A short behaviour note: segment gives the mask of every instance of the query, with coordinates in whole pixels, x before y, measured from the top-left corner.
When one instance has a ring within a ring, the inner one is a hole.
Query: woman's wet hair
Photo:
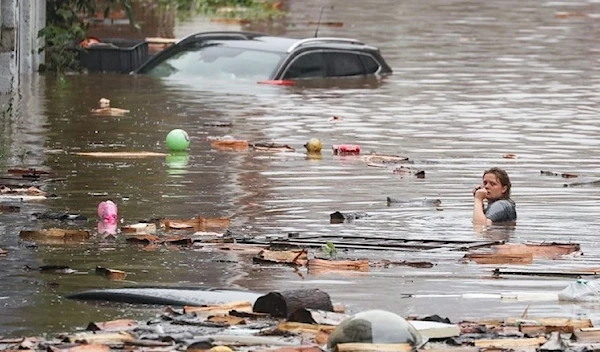
[[[505,193],[503,193],[503,199],[508,199],[510,198],[511,188],[511,182],[509,177],[506,171],[502,169],[497,167],[494,167],[487,170],[483,172],[483,177],[488,174],[494,174],[502,185],[507,187]]]

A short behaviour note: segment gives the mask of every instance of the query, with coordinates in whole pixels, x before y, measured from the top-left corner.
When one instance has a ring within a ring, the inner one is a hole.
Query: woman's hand
[[[473,191],[474,197],[477,199],[483,200],[487,198],[488,193],[486,189],[481,186],[477,186]]]

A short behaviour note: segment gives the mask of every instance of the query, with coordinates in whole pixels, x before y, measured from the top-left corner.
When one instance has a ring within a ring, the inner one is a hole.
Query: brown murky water
[[[97,203],[107,197],[116,201],[126,224],[154,217],[230,216],[236,232],[257,236],[299,234],[335,234],[423,239],[505,239],[509,242],[580,242],[584,255],[556,260],[535,260],[533,265],[510,268],[567,270],[600,267],[598,243],[600,187],[563,187],[569,180],[539,174],[541,170],[578,173],[581,181],[600,176],[600,121],[600,4],[596,1],[401,1],[367,1],[326,1],[335,8],[324,11],[323,21],[344,21],[342,28],[321,27],[320,36],[353,36],[380,47],[396,73],[380,82],[336,82],[330,87],[223,86],[198,82],[164,82],[124,75],[70,76],[66,85],[59,85],[51,78],[41,77],[24,84],[15,120],[6,127],[14,141],[13,156],[29,150],[25,165],[46,167],[65,180],[47,185],[59,198],[24,205],[20,214],[0,214],[0,247],[10,252],[0,260],[0,335],[35,334],[83,327],[90,321],[122,316],[149,317],[157,311],[130,306],[94,305],[63,299],[65,294],[91,288],[141,284],[197,285],[242,288],[259,291],[318,287],[330,293],[334,301],[345,303],[350,311],[381,307],[402,314],[437,314],[454,318],[520,316],[528,305],[530,315],[598,317],[598,305],[560,304],[554,301],[509,301],[496,298],[464,298],[464,293],[557,292],[574,279],[518,277],[490,281],[491,266],[458,263],[464,252],[358,252],[347,255],[402,260],[429,260],[437,265],[430,269],[403,268],[377,269],[361,275],[315,275],[300,271],[251,265],[249,258],[205,251],[161,249],[150,253],[119,242],[95,241],[79,246],[31,246],[18,240],[19,230],[57,225],[28,219],[31,213],[45,210],[79,212],[94,219]],[[471,189],[479,180],[483,170],[492,166],[506,167],[512,177],[519,218],[516,228],[477,232],[471,227]],[[341,143],[360,144],[364,152],[408,155],[427,176],[423,179],[393,174],[391,169],[369,167],[361,158],[332,156],[329,146]],[[164,138],[172,128],[184,128],[193,140],[188,155],[120,160],[75,156],[76,151],[165,151]],[[256,142],[276,142],[294,146],[298,153],[268,154],[212,150],[206,137],[230,135]],[[297,37],[311,35],[315,29],[304,23],[317,18],[322,1],[289,1],[293,16],[270,31]],[[128,116],[116,118],[92,116],[89,111],[103,95],[115,106],[132,110]],[[387,206],[386,196],[410,199],[441,198],[444,211],[418,206]],[[239,29],[199,19],[175,26],[176,37],[206,29]],[[131,282],[115,283],[91,274],[96,264],[128,271]],[[370,218],[343,224],[329,224],[329,214],[338,211],[366,211]],[[67,265],[83,273],[66,275],[42,274],[22,269],[52,264]],[[320,160],[306,159],[302,145],[311,137],[320,138],[326,147]],[[213,121],[232,122],[229,128],[204,126]],[[420,294],[428,297],[402,299],[400,293]],[[503,159],[504,153],[516,153],[517,159]],[[95,229],[92,220],[80,226]],[[332,116],[344,117],[340,122],[329,121]],[[9,165],[21,165],[16,156]]]

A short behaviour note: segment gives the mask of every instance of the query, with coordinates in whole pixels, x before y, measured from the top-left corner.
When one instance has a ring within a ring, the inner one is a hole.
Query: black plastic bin
[[[137,68],[148,59],[149,53],[148,42],[145,40],[117,39],[101,39],[101,43],[92,45],[80,53],[80,60],[81,66],[91,72],[108,72],[129,73]]]

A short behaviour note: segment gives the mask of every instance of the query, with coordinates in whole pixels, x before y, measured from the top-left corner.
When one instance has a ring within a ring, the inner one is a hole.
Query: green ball
[[[184,130],[180,129],[174,129],[167,134],[166,140],[166,144],[170,151],[183,151],[187,149],[190,143],[190,139],[188,135]]]

